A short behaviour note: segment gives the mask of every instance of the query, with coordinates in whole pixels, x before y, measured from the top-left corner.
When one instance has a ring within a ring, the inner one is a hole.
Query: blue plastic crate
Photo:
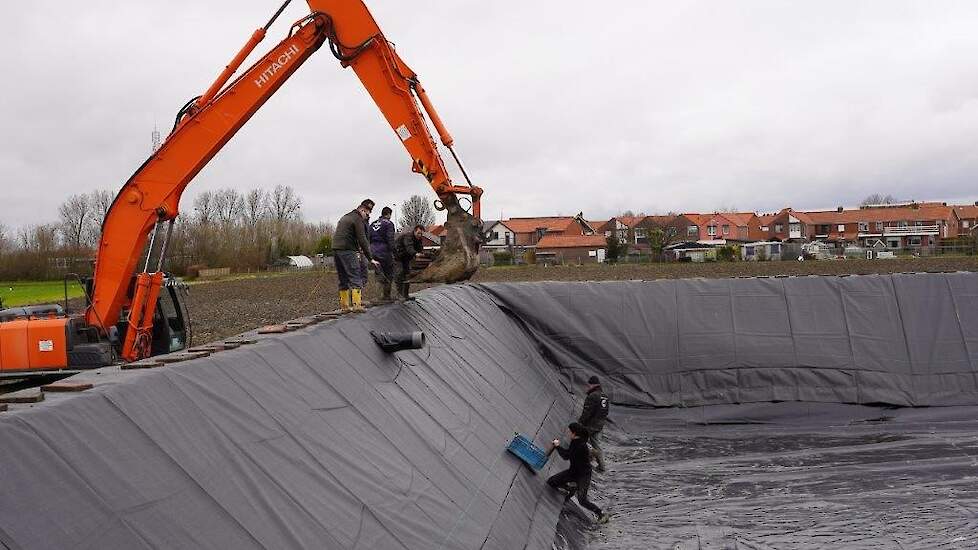
[[[528,465],[534,471],[539,471],[545,466],[550,456],[545,451],[534,445],[530,439],[518,433],[516,433],[506,449]]]

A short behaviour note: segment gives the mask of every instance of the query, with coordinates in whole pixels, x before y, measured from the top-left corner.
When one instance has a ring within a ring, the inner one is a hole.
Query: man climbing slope
[[[596,471],[600,473],[605,472],[605,463],[601,443],[602,431],[608,415],[610,406],[610,400],[603,390],[598,376],[591,376],[587,382],[586,395],[581,413],[578,422],[588,430],[589,434],[588,442],[591,448],[591,455],[597,463]]]
[[[555,438],[552,442],[553,449],[562,457],[570,462],[569,468],[554,475],[547,480],[548,485],[555,489],[560,490],[566,493],[565,502],[576,494],[578,502],[584,507],[596,514],[598,523],[607,523],[610,519],[610,515],[604,512],[596,505],[588,500],[588,494],[591,478],[591,469],[590,454],[587,446],[588,432],[579,422],[573,422],[568,427],[569,444],[566,449],[560,446],[560,440]]]

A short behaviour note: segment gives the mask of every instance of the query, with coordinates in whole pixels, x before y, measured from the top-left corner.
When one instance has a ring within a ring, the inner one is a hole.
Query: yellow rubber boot
[[[358,288],[356,289],[351,289],[352,303],[351,311],[356,312],[361,312],[366,311],[362,304],[362,290]]]
[[[339,290],[339,301],[340,309],[345,312],[351,310],[351,290]]]

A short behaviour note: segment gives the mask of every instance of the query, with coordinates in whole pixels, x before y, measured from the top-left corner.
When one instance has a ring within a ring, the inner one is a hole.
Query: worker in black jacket
[[[410,275],[410,270],[411,262],[414,258],[422,256],[423,251],[422,238],[425,226],[417,225],[409,232],[405,232],[398,236],[394,244],[394,257],[399,263],[399,269],[395,281],[399,299],[403,301],[412,300],[409,294],[410,284],[407,282]]]
[[[610,400],[601,387],[599,377],[591,376],[587,382],[586,395],[581,413],[578,422],[588,430],[589,434],[588,442],[591,448],[591,455],[597,463],[596,470],[600,473],[605,471],[605,463],[601,443],[602,431],[609,412]]]
[[[366,282],[366,272],[361,266],[361,256],[375,265],[379,263],[372,258],[366,232],[366,223],[375,204],[372,200],[366,199],[354,210],[341,217],[337,224],[332,243],[339,284],[339,299],[341,308],[347,311],[363,311],[362,300],[362,290]]]
[[[597,515],[599,523],[607,523],[611,516],[603,512],[600,507],[589,501],[587,497],[591,479],[591,469],[590,454],[587,446],[588,432],[579,422],[573,422],[568,427],[569,444],[567,448],[560,447],[560,439],[554,439],[552,443],[553,449],[564,459],[570,462],[569,468],[554,475],[547,480],[548,485],[556,489],[565,491],[567,494],[565,502],[576,494],[578,502],[583,506]]]

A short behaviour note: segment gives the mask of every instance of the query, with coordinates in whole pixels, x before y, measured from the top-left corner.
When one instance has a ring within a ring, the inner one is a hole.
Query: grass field
[[[0,298],[4,307],[11,307],[30,304],[55,303],[63,303],[64,295],[64,281],[56,281],[0,281]],[[83,296],[82,287],[76,282],[69,282],[68,289],[68,298],[75,298]]]

